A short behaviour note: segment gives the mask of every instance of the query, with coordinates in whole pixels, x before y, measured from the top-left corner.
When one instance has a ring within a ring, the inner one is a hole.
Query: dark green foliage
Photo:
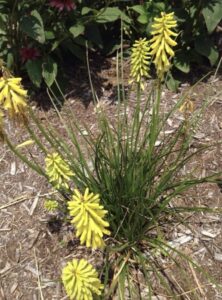
[[[176,69],[184,73],[189,73],[194,64],[208,64],[213,66],[218,62],[219,52],[217,46],[218,37],[217,28],[222,18],[222,2],[218,0],[190,1],[191,0],[163,1],[126,0],[118,1],[95,1],[79,0],[73,1],[75,7],[69,11],[65,9],[61,10],[50,6],[50,0],[40,0],[34,1],[24,0],[20,1],[0,0],[0,57],[7,63],[7,67],[20,75],[22,70],[26,71],[33,83],[39,88],[44,79],[48,86],[51,86],[57,74],[58,64],[61,69],[63,61],[76,57],[81,60],[85,60],[85,50],[86,40],[89,48],[99,50],[106,54],[110,54],[120,47],[121,21],[125,40],[130,44],[136,39],[143,36],[150,37],[151,27],[154,17],[159,16],[162,11],[169,12],[174,11],[178,24],[179,35],[177,39],[178,47],[173,63]],[[178,86],[172,82],[174,76],[170,75],[171,80],[167,82],[168,86]],[[24,51],[27,53],[24,59]]]
[[[177,39],[178,47],[173,63],[176,69],[184,73],[189,73],[193,66],[197,65],[206,64],[213,66],[218,62],[219,54],[219,50],[217,47],[219,38],[218,38],[216,30],[222,19],[222,1],[218,0],[190,1],[191,0],[161,1],[153,0],[155,1],[141,1],[138,5],[138,1],[134,1],[134,5],[130,6],[127,10],[133,21],[131,25],[127,29],[131,39],[135,39],[142,35],[150,37],[151,26],[154,17],[159,16],[161,11],[170,12],[174,11],[178,24],[178,31],[179,35]]]
[[[76,5],[69,10],[64,9],[60,11],[57,7],[50,6],[50,0],[46,0],[28,1],[30,0],[14,1],[2,0],[0,3],[0,57],[7,63],[7,67],[18,74],[24,69],[33,83],[39,88],[43,80],[44,80],[48,86],[52,85],[57,75],[58,67],[62,67],[62,62],[74,56],[83,60],[85,59],[84,51],[86,40],[88,43],[88,48],[94,48],[101,49],[105,48],[103,40],[103,34],[113,28],[105,24],[112,23],[121,18],[127,18],[117,6],[110,7],[108,2],[90,1],[72,1]]]

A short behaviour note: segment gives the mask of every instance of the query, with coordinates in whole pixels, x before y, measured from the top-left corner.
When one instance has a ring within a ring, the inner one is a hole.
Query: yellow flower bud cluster
[[[131,61],[131,71],[130,76],[131,78],[130,83],[134,82],[138,83],[140,87],[144,90],[144,85],[142,81],[143,78],[149,76],[149,57],[150,59],[149,53],[150,47],[149,49],[149,44],[148,40],[146,38],[142,39],[136,40],[132,48]]]
[[[27,91],[22,87],[21,82],[22,78],[18,78],[10,77],[11,76],[9,72],[7,73],[7,75],[5,71],[3,77],[0,77],[0,138],[4,140],[3,123],[4,111],[8,112],[9,117],[15,120],[20,118],[24,121],[26,121],[25,115],[25,111],[27,106]]]
[[[154,57],[153,58],[153,62],[155,65],[158,78],[163,79],[165,73],[169,70],[170,66],[170,58],[174,56],[175,54],[172,48],[178,44],[171,38],[179,35],[171,30],[177,26],[177,24],[173,12],[168,14],[161,12],[161,17],[157,18],[158,17],[154,18],[154,22],[152,25],[152,29],[151,33],[153,36],[150,41],[145,38],[136,40],[132,48],[131,60],[131,64],[130,83],[134,82],[138,83],[141,88],[144,89],[144,82],[143,84],[142,79],[149,76],[149,72],[150,56]]]
[[[46,199],[44,203],[44,208],[50,212],[52,212],[56,210],[59,206],[57,201],[48,199]]]
[[[62,274],[62,279],[66,292],[70,299],[81,300],[93,300],[93,293],[101,296],[101,290],[105,287],[101,283],[98,277],[98,274],[91,264],[90,264],[84,259],[79,260],[74,259],[68,263],[63,269]]]
[[[103,239],[104,234],[110,235],[110,231],[106,229],[110,224],[103,219],[107,212],[101,204],[100,206],[100,198],[98,194],[90,193],[88,188],[86,188],[84,194],[80,194],[79,190],[75,189],[71,200],[67,203],[70,216],[73,217],[71,223],[76,227],[76,237],[80,237],[80,243],[85,245],[94,249],[101,248],[105,246]],[[100,295],[103,288],[103,286],[98,278],[98,275],[93,266],[83,259],[79,260],[74,259],[74,260],[70,262],[63,268],[62,275],[62,279],[66,292],[70,299],[87,300],[93,300],[93,294]],[[74,174],[70,169],[68,165],[61,157],[58,153],[47,154],[45,159],[46,165],[46,172],[51,183],[58,188],[68,186],[67,182]],[[44,205],[47,210],[52,211],[58,208],[58,204],[55,200],[46,200]]]
[[[185,115],[193,112],[194,110],[194,102],[188,97],[183,103],[180,107],[179,110],[181,112],[185,114]]]
[[[49,180],[54,187],[58,189],[63,188],[69,189],[68,188],[68,183],[67,183],[74,174],[70,169],[69,165],[65,162],[59,154],[55,152],[55,153],[50,154],[49,153],[45,159],[46,168],[45,169],[48,176]]]
[[[106,245],[103,240],[103,234],[110,235],[110,231],[105,228],[109,227],[109,223],[103,219],[107,212],[101,204],[100,206],[100,199],[99,194],[90,193],[88,188],[86,188],[84,194],[80,194],[79,190],[75,189],[71,199],[68,203],[68,208],[70,216],[73,217],[71,223],[73,223],[76,229],[76,237],[80,237],[80,243],[85,245],[94,249],[98,248],[102,248]],[[48,176],[50,182],[58,189],[63,188],[69,188],[68,183],[67,183],[74,174],[70,169],[68,164],[64,161],[58,153],[53,153],[47,155],[45,159],[46,165],[45,171]],[[56,202],[49,200],[45,202],[45,208],[49,210],[53,210],[58,207]]]
[[[110,235],[110,231],[105,228],[109,226],[109,223],[103,220],[103,219],[107,212],[101,204],[100,206],[100,199],[98,194],[90,193],[88,188],[86,188],[84,194],[82,194],[76,189],[74,190],[74,194],[71,201],[68,202],[68,207],[70,214],[73,218],[71,222],[75,225],[76,231],[76,236],[81,238],[80,239],[81,244],[86,244],[87,247],[91,247],[94,249],[99,248],[103,248],[105,245],[103,239],[103,234]]]
[[[156,67],[157,72],[157,76],[162,80],[164,75],[164,73],[168,71],[170,67],[170,63],[169,58],[174,56],[174,51],[171,49],[178,44],[170,37],[177,37],[178,34],[172,31],[171,29],[176,27],[177,23],[174,17],[174,12],[167,14],[162,12],[160,18],[154,18],[154,23],[152,26],[153,31],[150,33],[154,36],[150,41],[151,45],[150,46],[151,50],[150,55],[154,56],[154,63]]]
[[[1,77],[0,80],[0,104],[3,109],[9,112],[10,117],[14,118],[14,117],[25,114],[24,113],[24,109],[26,108],[27,104],[27,91],[22,87],[21,82],[22,78],[13,78],[15,77],[9,78]]]

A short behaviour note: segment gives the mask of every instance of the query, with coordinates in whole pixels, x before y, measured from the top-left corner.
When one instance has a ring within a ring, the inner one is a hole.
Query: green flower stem
[[[45,176],[43,177],[48,178],[44,170],[38,165],[28,160],[26,156],[25,156],[18,150],[16,148],[10,141],[7,136],[8,135],[4,135],[4,140],[7,144],[11,151],[17,156],[32,169],[42,176]]]
[[[30,125],[31,124],[26,124],[25,122],[25,126],[31,137],[42,151],[46,154],[48,153],[48,152],[41,142],[40,140],[31,128]]]

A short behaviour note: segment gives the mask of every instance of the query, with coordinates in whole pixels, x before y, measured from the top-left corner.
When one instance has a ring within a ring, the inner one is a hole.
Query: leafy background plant
[[[157,1],[141,1],[141,4],[133,5],[128,7],[127,10],[132,20],[130,36],[134,38],[142,35],[149,36],[150,34],[153,18],[159,15],[161,11],[174,11],[176,18],[178,21],[178,29],[179,35],[177,41],[180,46],[178,48],[173,63],[175,68],[183,73],[187,74],[197,65],[207,65],[215,66],[218,61],[220,49],[217,48],[217,44],[219,40],[219,33],[216,33],[216,29],[222,19],[222,2],[218,0],[202,1]],[[174,80],[172,74],[169,74],[167,80],[168,86],[175,89],[178,85],[178,81]]]
[[[219,54],[217,44],[219,34],[216,29],[222,18],[222,4],[220,0],[200,1],[191,1],[187,0],[181,1],[101,1],[75,1],[75,9],[68,11],[64,10],[60,12],[49,5],[51,1],[39,0],[32,2],[25,0],[21,1],[1,0],[0,5],[0,57],[7,62],[7,67],[18,74],[26,72],[36,87],[40,87],[43,80],[50,87],[58,74],[58,65],[61,70],[60,74],[65,73],[64,62],[76,58],[85,61],[84,49],[87,41],[89,49],[100,51],[104,54],[111,54],[120,47],[121,21],[125,35],[124,39],[129,44],[139,37],[150,37],[151,25],[154,18],[159,15],[161,11],[174,11],[179,24],[178,29],[179,34],[178,39],[179,46],[173,61],[175,68],[168,76],[166,80],[168,87],[177,88],[179,81],[174,79],[175,70],[188,74],[195,65],[206,64],[213,66],[218,62]],[[30,49],[34,52],[29,59],[23,59],[21,49]]]
[[[105,30],[111,32],[114,30],[105,24],[118,20],[121,16],[127,18],[118,7],[108,7],[108,3],[103,3],[86,1],[76,1],[76,7],[70,11],[62,10],[61,12],[57,9],[50,6],[50,1],[39,0],[34,2],[26,1],[6,1],[2,0],[0,3],[0,23],[1,27],[0,34],[1,39],[0,48],[0,55],[3,60],[7,62],[7,67],[18,74],[24,70],[36,87],[40,87],[43,78],[48,86],[52,85],[58,73],[58,64],[62,67],[62,63],[67,56],[71,60],[73,56],[84,61],[85,57],[83,49],[87,40],[89,48],[97,47],[99,50],[104,48],[103,34]],[[31,53],[31,57],[27,57],[27,54],[22,54],[22,49],[29,51],[34,49],[35,53]],[[87,6],[87,2],[90,2],[89,6]]]

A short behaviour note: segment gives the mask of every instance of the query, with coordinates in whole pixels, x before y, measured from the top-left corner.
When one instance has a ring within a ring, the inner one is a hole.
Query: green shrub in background
[[[102,34],[104,30],[109,31],[105,24],[110,22],[114,22],[121,17],[127,19],[127,17],[116,7],[108,7],[109,2],[92,1],[54,0],[41,0],[33,1],[25,0],[19,1],[15,0],[0,0],[0,58],[7,62],[7,67],[19,75],[23,69],[27,72],[32,82],[39,88],[43,79],[49,87],[55,80],[58,70],[58,66],[62,67],[62,62],[67,55],[77,57],[83,60],[85,59],[83,48],[87,39],[89,48],[94,48],[101,49],[104,47]]]
[[[106,53],[111,53],[119,48],[120,24],[117,20],[122,20],[126,40],[130,41],[141,35],[149,37],[153,19],[162,11],[174,11],[179,25],[179,37],[180,47],[176,52],[173,66],[185,73],[189,73],[192,63],[204,63],[203,57],[207,58],[212,66],[218,61],[218,51],[216,47],[213,33],[221,19],[222,11],[222,5],[219,0],[203,1],[90,1],[41,0],[32,2],[25,0],[21,1],[1,0],[0,5],[0,38],[0,57],[7,62],[7,67],[19,74],[23,69],[28,73],[30,80],[39,88],[43,79],[49,87],[54,81],[58,71],[58,64],[61,68],[63,59],[68,55],[84,60],[83,49],[87,40],[89,48],[102,50]],[[169,72],[167,79],[168,87],[176,87],[177,83]]]
[[[76,57],[85,60],[83,49],[87,40],[88,48],[100,50],[107,54],[112,53],[120,47],[119,38],[121,33],[120,22],[121,19],[125,35],[124,39],[129,43],[142,36],[149,38],[151,34],[151,27],[154,17],[159,15],[161,11],[174,11],[178,24],[178,30],[179,34],[177,40],[179,44],[173,63],[175,68],[185,73],[189,73],[193,64],[204,64],[208,61],[212,66],[217,63],[219,54],[216,45],[215,30],[222,18],[222,4],[221,0],[197,1],[180,0],[176,1],[116,1],[52,0],[23,1],[0,0],[0,57],[7,62],[7,67],[18,74],[23,70],[28,73],[29,77],[38,88],[44,80],[48,86],[52,85],[58,72],[58,66],[62,69],[62,62],[72,57]],[[178,84],[169,72],[166,80],[169,87],[176,88]]]
[[[193,65],[203,65],[207,63],[214,67],[218,61],[219,53],[217,46],[217,42],[220,38],[215,35],[215,31],[222,19],[222,1],[218,0],[188,1],[190,0],[166,1],[160,1],[154,0],[152,1],[140,1],[140,4],[133,5],[127,7],[128,16],[130,16],[132,21],[129,27],[126,23],[126,31],[133,39],[138,36],[150,36],[151,27],[154,17],[158,15],[162,11],[174,11],[178,24],[178,30],[179,34],[177,40],[178,44],[180,45],[176,51],[175,57],[173,61],[175,68],[184,73],[189,73],[191,70]],[[178,82],[174,80],[171,73],[169,73],[166,79],[169,87],[176,88],[178,84]]]

